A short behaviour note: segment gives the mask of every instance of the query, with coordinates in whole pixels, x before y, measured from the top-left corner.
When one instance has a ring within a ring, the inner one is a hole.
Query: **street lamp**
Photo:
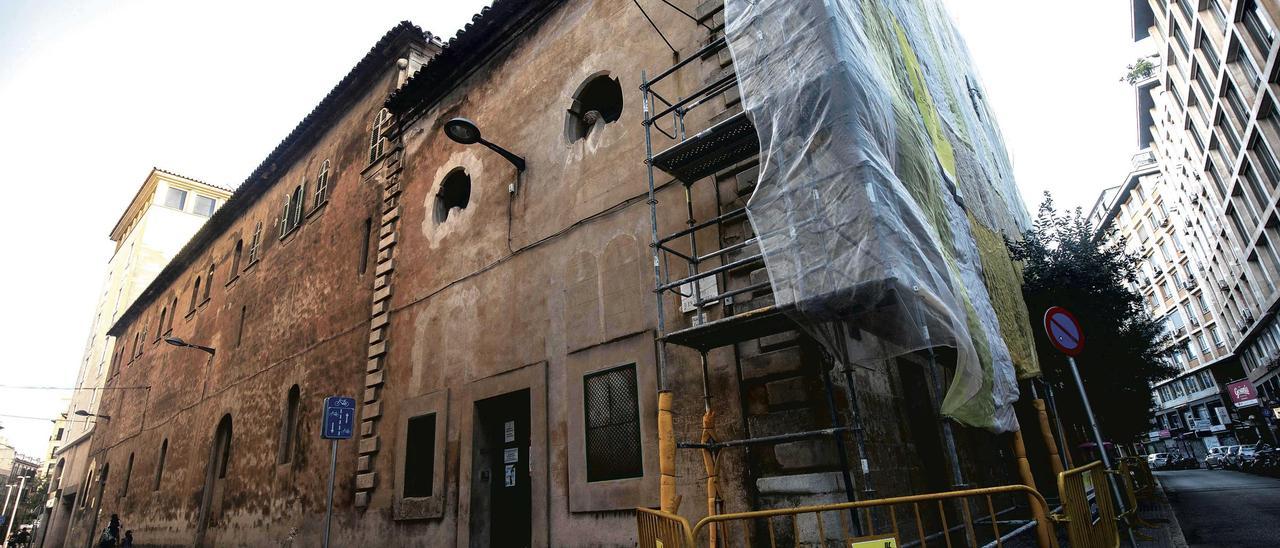
[[[74,415],[84,417],[92,417],[99,418],[105,420],[110,420],[111,416],[106,415],[91,413],[82,409],[74,411]]]
[[[527,166],[524,159],[505,149],[482,138],[481,133],[476,124],[469,119],[458,117],[447,121],[444,125],[444,133],[452,140],[460,144],[469,145],[479,143],[498,153],[514,165],[518,172],[523,172]]]
[[[180,338],[176,337],[165,337],[165,342],[173,346],[193,348],[204,351],[212,356],[215,355],[215,349],[211,347],[190,343],[186,342]]]

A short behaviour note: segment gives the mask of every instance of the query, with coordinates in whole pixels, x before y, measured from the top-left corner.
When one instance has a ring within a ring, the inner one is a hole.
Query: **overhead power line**
[[[34,386],[0,385],[0,389],[27,390],[56,390],[67,391],[90,390],[118,390],[141,389],[148,389],[152,387],[148,386],[136,386],[114,387],[78,387]]]

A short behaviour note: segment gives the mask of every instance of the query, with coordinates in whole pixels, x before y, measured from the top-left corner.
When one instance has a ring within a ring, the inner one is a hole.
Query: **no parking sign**
[[[1052,344],[1059,350],[1069,356],[1076,356],[1082,351],[1084,343],[1084,336],[1079,323],[1073,315],[1062,307],[1052,306],[1046,312],[1044,318],[1044,328]]]

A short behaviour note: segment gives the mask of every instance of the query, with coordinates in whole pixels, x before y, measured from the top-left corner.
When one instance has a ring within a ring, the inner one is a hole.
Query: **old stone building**
[[[110,334],[129,340],[145,332],[145,351],[116,353],[107,386],[147,386],[140,396],[109,390],[100,409],[112,418],[92,436],[93,477],[72,537],[82,543],[117,512],[140,545],[318,545],[322,533],[330,446],[319,434],[321,400],[330,395],[353,395],[358,403],[356,438],[338,443],[333,533],[336,545],[438,546],[629,545],[635,543],[634,507],[658,505],[657,390],[660,363],[674,396],[675,438],[699,441],[705,407],[715,408],[715,440],[782,435],[855,423],[846,385],[856,385],[862,428],[722,449],[719,470],[719,511],[948,489],[955,483],[1009,483],[1011,474],[1005,439],[978,429],[956,428],[959,467],[949,474],[929,352],[852,366],[832,381],[820,347],[775,314],[770,332],[738,331],[727,344],[655,344],[664,334],[707,325],[772,302],[758,250],[751,256],[746,218],[698,225],[746,202],[758,171],[750,153],[713,172],[708,186],[657,180],[651,213],[641,79],[689,58],[664,94],[670,100],[734,74],[728,50],[692,55],[721,36],[725,15],[716,1],[649,8],[609,0],[497,1],[446,43],[405,22],[393,28],[265,160],[117,322]],[[688,229],[729,255],[713,284],[725,289],[713,304],[684,302],[670,291],[655,295],[653,236]],[[702,454],[682,448],[676,458],[680,513],[692,519],[706,514]],[[684,119],[691,133],[741,115],[739,97],[728,91]],[[856,469],[853,485],[840,473]]]

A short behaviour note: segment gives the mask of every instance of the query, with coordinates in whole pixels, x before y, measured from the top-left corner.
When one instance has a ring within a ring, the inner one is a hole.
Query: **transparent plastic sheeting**
[[[1012,406],[1018,395],[1016,377],[1038,375],[1018,273],[1000,242],[1001,233],[1015,237],[1031,224],[1013,181],[1003,143],[982,98],[966,50],[938,0],[726,0],[727,34],[746,111],[758,130],[761,148],[760,182],[746,207],[760,243],[778,306],[785,306],[833,355],[849,364],[888,359],[930,348],[952,347],[938,356],[955,360],[955,374],[942,402],[942,413],[964,424],[1000,432],[1018,429]],[[908,396],[921,397],[926,387],[904,387]]]

